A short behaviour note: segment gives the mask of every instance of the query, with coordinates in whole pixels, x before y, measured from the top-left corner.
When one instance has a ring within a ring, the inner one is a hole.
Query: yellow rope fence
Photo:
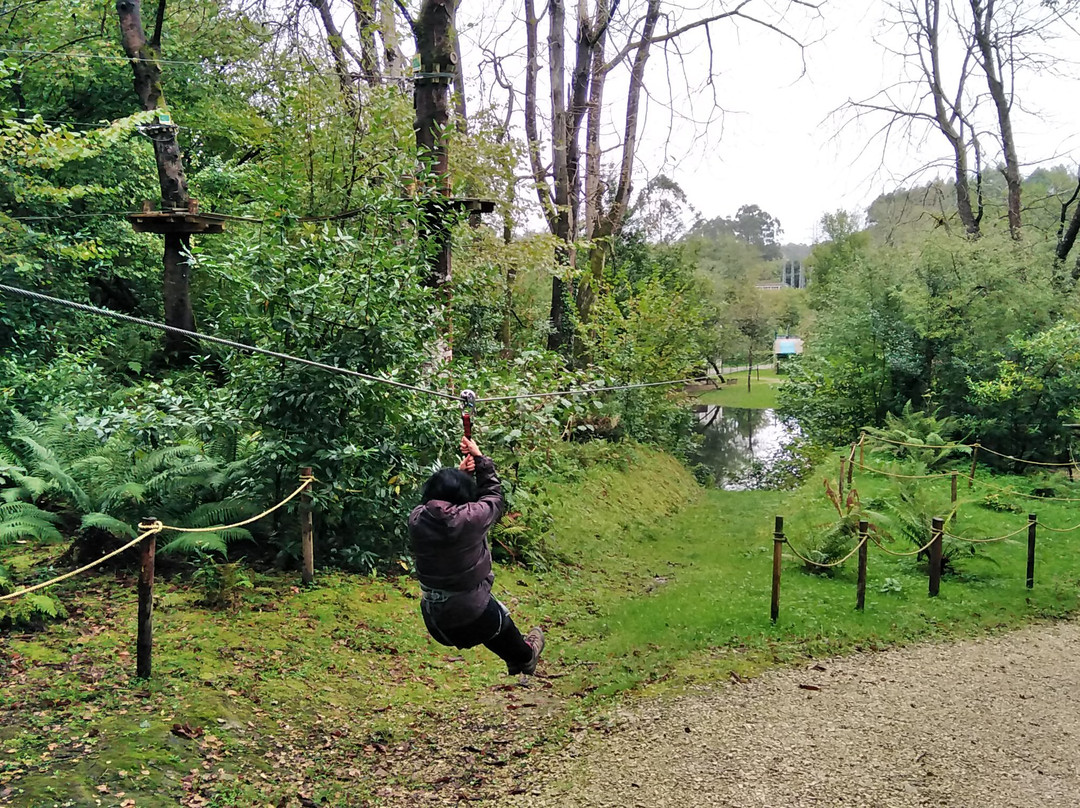
[[[1012,496],[1048,502],[1080,502],[1080,498],[1060,497],[1049,497],[1024,493],[1001,486],[977,477],[973,481],[977,484]],[[953,472],[922,475],[903,475],[858,463],[854,463],[855,467],[867,472],[897,479],[948,479],[953,476]],[[970,479],[967,475],[957,472],[957,476]]]
[[[933,544],[937,537],[935,536],[926,544],[914,551],[894,551],[887,548],[884,545],[877,537],[873,537],[873,542],[884,552],[889,555],[900,557],[905,557],[916,556],[926,551]]]
[[[1068,533],[1080,530],[1080,524],[1078,524],[1068,528],[1055,528],[1047,525],[1040,520],[1036,523],[1042,528],[1051,532],[1058,533]]]
[[[794,555],[805,563],[821,568],[830,568],[839,566],[851,558],[866,542],[867,538],[863,537],[853,549],[845,556],[837,561],[826,563],[822,563],[814,561],[802,554],[786,538],[784,541]]]
[[[161,529],[180,532],[193,533],[207,533],[238,528],[259,521],[282,507],[304,492],[317,479],[313,476],[304,476],[300,478],[301,485],[284,499],[270,508],[257,515],[233,524],[198,528],[163,525]]]
[[[269,515],[294,499],[307,489],[317,479],[313,476],[307,475],[301,477],[301,485],[283,500],[257,515],[233,524],[198,528],[191,528],[166,525],[159,521],[140,523],[139,528],[142,533],[121,547],[84,566],[44,582],[0,596],[0,602],[13,599],[51,586],[78,575],[104,563],[138,544],[147,536],[167,530],[190,533],[206,533],[237,528],[253,523]]]
[[[889,439],[880,437],[870,436],[872,441],[919,449],[950,449],[967,448],[976,449],[1019,463],[1038,466],[1066,468],[1077,466],[1074,462],[1057,463],[1027,460],[993,450],[979,443],[971,444],[958,443],[950,444],[919,444]]]
[[[147,536],[161,532],[165,528],[159,521],[148,524],[140,524],[139,529],[145,531],[123,546],[84,566],[39,584],[21,589],[9,594],[0,596],[0,602],[28,594],[48,587],[87,571],[107,561],[140,543]]]

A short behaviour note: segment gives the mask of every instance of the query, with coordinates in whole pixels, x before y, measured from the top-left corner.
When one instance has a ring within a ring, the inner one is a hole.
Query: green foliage
[[[968,432],[982,439],[984,402],[971,393],[997,375],[1001,348],[1015,335],[1031,335],[1045,328],[1053,318],[1073,309],[1070,299],[1054,296],[1054,270],[1045,243],[1011,241],[993,232],[974,242],[941,233],[926,234],[917,241],[878,245],[865,233],[853,231],[851,221],[833,217],[830,240],[816,247],[809,261],[813,269],[811,296],[815,317],[806,355],[791,364],[791,381],[780,394],[781,410],[798,418],[804,429],[821,441],[836,443],[851,441],[861,426],[883,427],[887,413],[902,413],[905,403],[921,401],[939,416],[962,420]]]
[[[49,621],[66,619],[68,615],[63,605],[51,596],[39,592],[35,592],[11,600],[0,602],[0,631],[12,628],[39,628]],[[7,585],[7,579],[0,575],[0,595],[14,590]]]
[[[234,611],[239,607],[244,593],[254,590],[254,583],[240,561],[228,562],[221,561],[204,551],[197,551],[193,561],[195,569],[192,574],[192,580],[203,592],[202,603],[211,608]]]
[[[972,380],[970,401],[977,409],[971,420],[981,442],[1005,453],[1024,458],[1067,460],[1072,434],[1065,424],[1080,420],[1080,324],[1074,322],[1062,322],[1028,337],[1017,333],[1009,338],[1007,348],[999,355],[994,375],[986,380]]]
[[[0,504],[0,546],[14,540],[31,540],[37,542],[60,542],[63,537],[56,525],[61,521],[57,515],[42,509],[30,502],[11,500]],[[0,479],[6,471],[0,467]]]
[[[947,494],[913,480],[899,480],[888,496],[871,503],[870,515],[884,539],[901,542],[913,549],[924,548],[931,539],[933,518],[943,518],[946,531],[956,533],[955,522],[959,504],[951,503]],[[956,563],[961,555],[974,555],[976,545],[945,536],[942,541],[942,573],[955,571]],[[926,466],[907,464],[888,467],[891,472],[913,475],[926,473]],[[916,557],[929,559],[929,550],[922,550]]]
[[[57,412],[41,423],[32,421],[14,412],[13,425],[4,453],[18,463],[0,468],[4,505],[0,506],[0,541],[22,536],[43,541],[58,541],[62,536],[56,525],[68,524],[81,542],[97,545],[107,540],[134,538],[136,526],[148,513],[165,522],[186,527],[201,527],[216,524],[216,520],[250,515],[250,506],[234,500],[222,501],[220,493],[234,486],[245,475],[244,460],[228,461],[207,455],[207,445],[191,434],[178,444],[155,450],[142,449],[127,431],[98,432],[64,412]],[[224,553],[226,541],[251,538],[245,529],[201,535],[211,538],[204,544]],[[184,534],[162,547],[163,551],[191,549],[192,541]]]
[[[939,417],[940,408],[929,411],[916,411],[909,400],[899,414],[886,413],[884,428],[866,426],[865,433],[876,440],[875,449],[890,453],[899,460],[914,459],[925,469],[934,470],[959,455],[971,455],[971,449],[963,446],[954,447],[947,445],[965,441],[967,437],[962,435],[959,419],[952,417]]]
[[[838,516],[832,523],[817,526],[810,534],[807,540],[807,548],[803,553],[810,562],[804,561],[804,568],[807,572],[831,577],[837,574],[841,567],[840,560],[848,556],[858,540],[858,530],[860,521],[864,518],[858,492],[855,488],[850,488],[845,499],[841,500],[839,492],[833,489],[830,480],[826,478],[823,482],[827,497]]]

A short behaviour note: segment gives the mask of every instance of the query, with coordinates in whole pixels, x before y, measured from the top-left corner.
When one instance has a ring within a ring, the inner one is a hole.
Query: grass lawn
[[[723,385],[720,389],[706,392],[699,397],[702,404],[755,409],[768,409],[775,408],[777,387],[782,383],[785,377],[776,375],[772,370],[760,370],[760,381],[756,371],[752,371],[750,391],[747,391],[746,372],[734,374],[727,377],[729,381],[734,379],[737,383]]]
[[[158,586],[154,677],[147,684],[133,679],[135,588],[130,572],[91,577],[61,587],[71,618],[36,633],[0,635],[0,799],[19,805],[188,806],[417,804],[419,792],[497,798],[536,751],[584,728],[601,726],[614,700],[629,694],[652,694],[846,651],[1009,628],[1033,619],[1065,617],[1076,609],[1080,562],[1080,533],[1039,535],[1035,589],[1024,588],[1026,536],[958,555],[937,599],[928,598],[925,571],[913,558],[893,558],[871,547],[866,612],[855,613],[854,560],[829,577],[809,573],[785,553],[779,622],[769,622],[773,515],[784,515],[790,541],[804,549],[811,531],[836,516],[820,485],[826,469],[794,493],[703,491],[673,459],[654,451],[632,450],[620,466],[604,465],[551,487],[558,530],[554,548],[571,562],[552,572],[498,569],[495,589],[524,628],[540,622],[549,636],[542,673],[525,687],[507,678],[487,651],[442,648],[426,637],[419,621],[413,581],[321,573],[314,589],[296,587],[294,574],[259,575],[236,611],[212,611],[199,604],[198,590],[182,579]],[[955,531],[974,537],[999,536],[1025,524],[1029,501],[1018,495],[1047,483],[1014,478],[994,478],[1014,491],[995,495],[991,511],[979,486],[962,500]],[[1078,504],[1032,500],[1041,521],[1057,527],[1080,523]],[[865,476],[855,481],[864,504],[897,495],[893,481]],[[922,482],[927,495],[948,507],[949,480]],[[1080,497],[1080,488],[1055,480],[1059,496]],[[17,567],[41,559],[25,552]]]

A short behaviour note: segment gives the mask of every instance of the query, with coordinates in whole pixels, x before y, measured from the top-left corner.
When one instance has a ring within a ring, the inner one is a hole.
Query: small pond
[[[716,486],[729,490],[743,490],[780,487],[793,474],[797,475],[802,462],[798,447],[801,433],[795,421],[780,419],[773,409],[751,409],[714,406],[699,406],[694,409],[704,439],[696,460],[713,474]]]

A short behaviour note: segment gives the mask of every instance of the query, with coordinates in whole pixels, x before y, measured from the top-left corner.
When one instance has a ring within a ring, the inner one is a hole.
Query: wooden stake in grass
[[[771,622],[776,623],[779,613],[779,600],[781,572],[782,547],[785,541],[783,529],[783,516],[776,516],[774,528],[773,574],[772,578],[771,613]]]
[[[932,540],[929,550],[929,596],[934,597],[939,595],[942,560],[942,546],[944,527],[944,519],[935,516],[932,520]]]
[[[865,601],[866,580],[867,570],[868,548],[868,522],[865,520],[860,520],[858,527],[860,545],[858,555],[857,603],[855,608],[860,611],[864,611]]]
[[[156,533],[151,533],[142,539],[140,544],[141,560],[138,586],[137,633],[137,657],[136,677],[146,679],[151,677],[153,596],[153,588],[155,572]],[[145,524],[151,524],[157,520],[151,518],[144,520]]]
[[[838,480],[838,489],[840,502],[843,502],[844,498],[844,487],[845,469],[846,463],[845,459],[841,459]]]
[[[848,489],[852,488],[853,482],[853,472],[855,465],[854,457],[855,453],[856,444],[852,443],[851,450],[848,459],[847,479]]]
[[[958,472],[954,470],[951,475],[951,503],[955,506],[958,496]]]
[[[1029,589],[1033,588],[1034,580],[1035,557],[1037,518],[1037,514],[1029,514],[1028,537],[1027,571],[1026,576],[1026,585]]]
[[[312,584],[314,572],[313,547],[313,528],[311,506],[311,499],[308,487],[300,494],[300,521],[302,544],[302,580],[304,584]],[[301,478],[310,478],[312,474],[312,467],[303,467],[301,471]]]

